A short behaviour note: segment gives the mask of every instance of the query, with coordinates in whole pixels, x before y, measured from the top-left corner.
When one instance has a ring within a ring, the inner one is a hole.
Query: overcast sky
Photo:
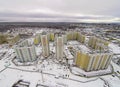
[[[120,22],[120,0],[0,0],[0,21],[4,21],[23,22],[30,22],[34,21],[39,22]]]

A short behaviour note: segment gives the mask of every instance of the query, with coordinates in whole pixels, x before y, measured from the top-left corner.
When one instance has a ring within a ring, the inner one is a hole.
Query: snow
[[[85,75],[87,77],[92,77],[101,75],[110,74],[112,73],[112,67],[110,65],[107,69],[103,70],[93,71],[89,72],[85,72],[85,71],[81,69],[76,67],[72,67],[71,69],[74,74],[84,76]]]
[[[113,78],[111,74],[102,76],[98,76],[89,78],[82,77],[82,75],[80,76],[75,75],[69,70],[68,66],[64,64],[60,64],[54,57],[49,57],[48,59],[44,59],[42,55],[41,56],[42,50],[42,49],[41,45],[39,45],[35,47],[37,55],[40,58],[38,62],[36,62],[29,66],[16,66],[12,61],[13,58],[15,57],[14,50],[10,48],[2,47],[0,49],[0,53],[6,52],[6,53],[2,58],[0,61],[0,87],[10,87],[19,80],[30,82],[30,87],[36,87],[37,84],[48,85],[46,86],[53,87],[102,87],[106,84],[105,83],[106,80],[112,87],[120,87],[120,79],[116,75]],[[65,49],[64,52],[68,59],[70,64],[74,63],[73,62],[74,57],[73,57],[67,47],[68,46],[70,45],[79,46],[77,47],[88,51],[89,51],[89,49],[83,45],[76,41],[70,41],[67,46],[65,45]],[[96,71],[92,72],[84,72],[84,71],[79,69],[73,68],[74,73],[79,74],[81,72],[86,75],[91,76],[92,76],[99,72],[100,74],[103,73],[110,73],[111,71],[111,67],[109,66],[110,67],[106,70],[101,70],[97,72]],[[120,47],[115,44],[111,43],[110,44],[109,46],[114,53],[120,53]],[[120,67],[116,64],[113,62],[111,62],[112,65],[114,69],[114,72],[120,71]],[[53,42],[50,42],[50,52],[52,51],[54,54],[55,52],[55,47]],[[103,78],[105,81],[104,81],[99,78]],[[32,41],[32,38],[28,40]],[[43,58],[44,60],[41,59]]]
[[[66,45],[65,47],[64,54],[66,55],[67,59],[74,59],[73,55],[71,53],[67,47]]]
[[[111,43],[110,42],[109,47],[113,52],[113,53],[118,54],[120,54],[120,47],[117,45],[113,43]]]
[[[48,86],[51,87],[56,87],[55,85],[59,84],[63,84],[69,87],[75,87],[73,86],[79,87],[83,86],[84,87],[89,87],[89,86],[93,87],[93,83],[95,85],[97,85],[97,87],[103,87],[103,83],[100,79],[94,80],[96,81],[87,82],[86,84],[84,83],[74,81],[67,79],[62,79],[64,78],[57,79],[53,77],[55,76],[43,75],[43,80],[45,81],[42,81],[42,78],[41,73],[39,73],[25,72],[21,71],[12,69],[7,69],[5,72],[0,74],[0,82],[1,84],[2,82],[1,87],[11,87],[13,84],[14,83],[18,81],[19,80],[24,79],[24,81],[30,82],[30,87],[35,87],[37,83],[39,84],[43,84]],[[58,85],[57,87],[59,87]]]
[[[50,60],[44,60],[42,63],[42,64],[35,66],[36,65],[30,66],[22,66],[16,67],[15,65],[11,64],[7,69],[1,73],[0,74],[0,83],[2,83],[1,87],[9,87],[13,85],[13,84],[19,80],[23,79],[25,81],[30,82],[30,87],[34,87],[38,84],[42,84],[46,85],[50,87],[60,87],[58,86],[63,87],[59,84],[66,85],[66,87],[75,87],[73,86],[80,87],[97,87],[95,86],[99,87],[103,87],[104,83],[104,82],[97,77],[90,78],[86,78],[78,76],[75,75],[70,72],[69,69],[65,69],[66,66],[54,63],[53,61],[49,59]],[[110,82],[110,83],[112,82],[112,86],[115,87],[119,87],[120,84],[118,79],[114,79],[113,77],[113,81]],[[41,71],[42,69],[43,73],[47,73],[45,74],[43,74],[43,80],[45,81],[42,81]],[[33,70],[32,67],[35,68],[39,69],[39,71]],[[13,69],[9,68],[9,67],[14,67],[18,69]],[[69,77],[65,77],[66,74],[70,76]],[[58,76],[58,78],[54,78],[57,76]],[[108,78],[108,75],[105,77]],[[49,75],[50,73],[52,75]],[[48,64],[49,61],[49,66]],[[45,67],[42,66],[44,65]],[[23,71],[26,70],[28,71]],[[29,72],[32,71],[34,72]],[[49,74],[47,74],[48,72]],[[118,81],[115,81],[116,80]]]
[[[84,52],[90,52],[92,50],[90,49],[86,46],[87,45],[82,44],[77,41],[69,41],[68,43],[68,47],[70,45],[77,50],[80,50]]]

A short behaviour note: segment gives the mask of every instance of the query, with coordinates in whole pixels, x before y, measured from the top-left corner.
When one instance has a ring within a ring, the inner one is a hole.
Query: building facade
[[[108,45],[109,45],[109,42],[94,36],[90,37],[88,42],[88,46],[92,47],[94,49],[99,50],[105,50]],[[104,49],[104,48],[105,48],[105,49]]]
[[[25,40],[23,41],[18,45],[21,46],[29,46],[28,40]]]
[[[41,33],[37,33],[34,38],[34,44],[37,45],[41,42]]]
[[[70,40],[76,40],[80,42],[80,43],[84,43],[85,41],[85,35],[81,34],[81,32],[71,31],[66,33],[67,38],[68,42]]]
[[[50,37],[49,35],[50,41],[54,41],[55,37],[54,33],[50,33]]]
[[[0,44],[5,43],[7,43],[11,46],[15,44],[16,42],[20,40],[20,38],[19,34],[1,34],[0,32]]]
[[[57,37],[56,40],[56,56],[58,60],[62,60],[63,59],[63,55],[64,45],[64,41],[63,37]]]
[[[83,49],[82,45],[80,46],[76,46],[78,47],[82,47],[78,50],[76,50],[75,61],[76,66],[81,68],[82,69],[86,71],[91,71],[102,70],[107,69],[110,64],[111,60],[113,56],[113,53],[109,51],[108,46],[108,42],[97,37],[93,36],[92,38],[91,36],[88,42],[88,43],[87,47],[85,44]],[[85,49],[87,50],[84,50]]]
[[[67,35],[62,35],[64,42],[64,44],[67,44]]]
[[[45,35],[41,35],[41,39],[42,49],[42,53],[44,57],[48,57],[50,53],[49,44],[48,35],[47,34]]]
[[[77,66],[86,71],[93,71],[107,69],[110,64],[111,59],[113,55],[112,53],[96,53],[92,54],[84,53],[80,51],[77,51],[76,54],[76,58],[75,62],[76,66]]]
[[[21,59],[20,60],[20,62],[31,62],[37,59],[35,48],[34,46],[30,46],[26,47],[27,46],[23,47],[14,47],[15,53],[16,51],[17,58]]]

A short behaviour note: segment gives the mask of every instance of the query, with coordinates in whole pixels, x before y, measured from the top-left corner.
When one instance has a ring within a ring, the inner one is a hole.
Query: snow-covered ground
[[[113,43],[111,43],[110,42],[109,47],[113,52],[113,53],[118,54],[120,54],[120,47],[117,45]]]
[[[2,48],[1,47],[0,52],[5,51],[6,53],[2,59],[0,61],[0,87],[10,87],[16,82],[19,80],[23,80],[29,82],[30,82],[30,87],[36,87],[37,84],[41,84],[46,85],[50,87],[103,87],[103,86],[105,87],[105,84],[107,84],[111,87],[120,87],[120,78],[114,73],[113,72],[114,77],[111,75],[98,76],[98,77],[87,78],[75,75],[71,73],[67,66],[68,65],[58,63],[53,57],[49,59],[44,60],[40,59],[37,64],[34,64],[30,66],[17,66],[11,62],[15,55],[13,49]],[[120,48],[114,44],[110,44],[109,46],[113,51],[115,53],[120,53]],[[41,46],[36,46],[36,51],[38,56],[41,57],[40,54],[42,53],[42,49]],[[113,67],[115,72],[120,71],[120,67],[116,64],[112,62],[111,63]],[[50,52],[51,50],[54,54],[55,50],[54,43],[50,43]],[[69,54],[69,52],[66,52],[66,54]],[[77,42],[74,44],[78,44]],[[118,72],[117,74],[119,75]],[[71,41],[70,43],[72,43]]]
[[[72,73],[74,73],[74,74],[88,77],[99,76],[100,75],[111,74],[112,72],[112,66],[110,65],[107,69],[103,70],[93,71],[89,72],[85,72],[85,71],[79,68],[75,67],[71,67]]]

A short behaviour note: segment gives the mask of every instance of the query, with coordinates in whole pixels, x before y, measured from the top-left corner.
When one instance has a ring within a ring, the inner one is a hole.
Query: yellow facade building
[[[73,36],[72,32],[67,32],[66,36],[67,34],[67,40],[72,40]]]
[[[85,35],[84,35],[79,32],[77,34],[77,41],[81,42],[79,43],[84,43],[85,41]]]
[[[54,41],[55,38],[54,33],[50,33],[50,41]]]
[[[86,71],[93,71],[98,70],[107,69],[110,64],[111,59],[113,55],[114,54],[107,52],[109,53],[94,53],[90,54],[92,53],[88,53],[80,51],[76,51],[75,62],[76,66],[81,68],[82,69]]]
[[[0,44],[4,43],[8,43],[10,46],[13,45],[18,41],[19,41],[20,38],[19,34],[0,34]]]
[[[81,42],[81,43],[76,46],[73,45],[73,49],[75,50],[75,59],[74,61],[76,66],[84,70],[85,71],[89,71],[87,72],[92,71],[94,71],[107,69],[110,64],[111,60],[113,56],[113,53],[109,51],[108,46],[108,42],[99,38],[98,38],[94,36],[95,37],[90,37],[90,39],[88,43],[88,46],[84,44],[81,44],[83,40],[83,43],[85,39],[82,39],[86,37],[84,36],[80,33],[78,33],[78,41]],[[89,46],[91,47],[88,47]]]
[[[67,34],[67,38],[68,42],[70,40],[76,40],[82,43],[86,42],[85,41],[85,35],[81,34],[80,32],[74,31],[69,31],[71,32],[67,32],[66,36]]]
[[[0,44],[6,43],[6,40],[7,36],[1,33],[0,34]]]
[[[88,45],[94,49],[99,50],[105,50],[103,49],[109,45],[109,42],[94,36],[93,36],[89,38]]]
[[[72,39],[75,40],[77,40],[77,35],[79,34],[75,31],[72,33],[73,35]]]
[[[34,39],[34,44],[37,45],[41,42],[41,34],[39,33],[38,35],[37,33]]]

